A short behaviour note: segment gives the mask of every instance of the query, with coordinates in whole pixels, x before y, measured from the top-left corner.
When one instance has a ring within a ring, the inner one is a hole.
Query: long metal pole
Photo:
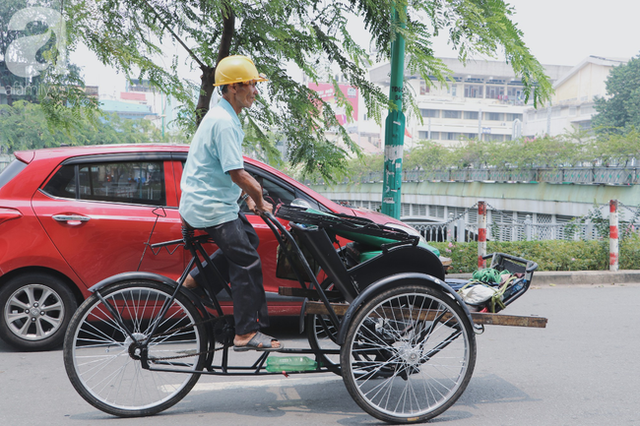
[[[401,192],[403,147],[405,128],[405,116],[402,110],[405,42],[401,34],[396,33],[391,49],[390,99],[397,108],[390,110],[385,123],[385,149],[384,184],[382,198],[382,212],[399,220],[401,212]],[[394,9],[392,15],[396,21],[400,21],[399,13]]]

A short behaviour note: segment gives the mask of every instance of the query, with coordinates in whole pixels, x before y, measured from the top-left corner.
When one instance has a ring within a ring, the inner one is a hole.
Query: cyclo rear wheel
[[[118,314],[113,314],[96,294],[89,297],[76,312],[71,321],[65,337],[63,354],[65,367],[71,383],[82,397],[93,406],[105,412],[122,417],[148,416],[166,409],[178,402],[191,390],[198,380],[205,361],[204,353],[207,347],[207,334],[198,311],[185,295],[178,293],[164,315],[160,316],[163,306],[170,298],[175,288],[157,282],[141,280],[129,280],[99,290],[103,298]],[[140,353],[146,349],[150,367],[177,369],[185,373],[154,371],[142,368]],[[158,326],[153,336],[149,335],[152,325],[157,322]],[[147,345],[135,344],[129,333],[139,342],[149,340]]]
[[[466,388],[472,375],[476,358],[476,342],[471,322],[454,299],[442,291],[424,286],[405,284],[383,292],[364,304],[358,311],[349,326],[341,354],[342,376],[348,391],[359,406],[374,417],[387,422],[402,423],[423,422],[440,414],[453,405]]]

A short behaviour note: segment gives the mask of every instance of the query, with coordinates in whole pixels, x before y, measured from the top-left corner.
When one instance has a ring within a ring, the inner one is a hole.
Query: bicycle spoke
[[[202,369],[206,344],[203,325],[197,310],[182,294],[174,299],[171,289],[156,283],[124,284],[103,291],[102,302],[96,297],[88,298],[72,321],[74,332],[67,338],[72,340],[65,343],[65,365],[75,387],[86,400],[99,408],[117,415],[146,415],[163,409],[180,400],[198,379],[197,369]],[[161,361],[163,368],[171,367],[191,374],[182,375],[142,368],[141,358],[145,353],[150,367]]]
[[[406,286],[392,289],[380,295],[360,309],[349,328],[342,356],[342,368],[347,371],[343,377],[348,390],[361,407],[374,416],[385,421],[405,421],[409,418],[427,420],[452,404],[466,387],[475,361],[475,346],[469,320],[464,328],[461,324],[464,319],[460,309],[454,310],[455,300],[436,291],[415,286]]]

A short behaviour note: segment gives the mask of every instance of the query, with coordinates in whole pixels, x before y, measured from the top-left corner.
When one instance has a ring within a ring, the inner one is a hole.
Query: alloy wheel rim
[[[4,310],[4,319],[10,331],[22,340],[37,341],[42,340],[53,334],[61,328],[64,315],[64,305],[59,294],[49,287],[41,284],[31,284],[18,288],[9,298]]]

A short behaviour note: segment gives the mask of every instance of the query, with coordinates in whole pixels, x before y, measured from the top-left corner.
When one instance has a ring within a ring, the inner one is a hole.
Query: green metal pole
[[[405,116],[402,110],[404,62],[405,41],[402,35],[396,33],[391,48],[390,100],[396,105],[396,110],[390,110],[385,123],[385,149],[384,182],[381,212],[399,220],[401,212],[401,192],[403,147],[405,128]],[[392,13],[397,22],[400,18],[397,11],[393,9]]]

